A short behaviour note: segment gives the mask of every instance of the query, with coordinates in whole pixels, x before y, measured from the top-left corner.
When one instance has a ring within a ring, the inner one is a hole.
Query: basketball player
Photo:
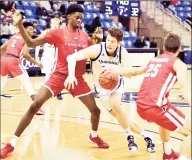
[[[51,44],[47,43],[43,45],[43,51],[41,63],[43,64],[43,67],[41,71],[43,73],[45,73],[45,82],[50,78],[55,61],[55,49],[54,45],[49,45]],[[60,20],[57,18],[52,18],[50,22],[50,26],[49,29],[45,30],[42,34],[44,35],[48,32],[54,29],[59,27],[60,25]],[[60,92],[57,96],[58,101],[63,99],[61,94]],[[35,51],[38,55],[40,47],[41,46],[37,46],[35,50]]]
[[[126,76],[130,77],[133,75],[126,75],[131,68],[128,61],[129,59],[127,51],[124,47],[121,46],[121,42],[123,38],[123,33],[121,29],[116,27],[112,27],[108,32],[106,41],[99,44],[94,45],[68,56],[67,59],[68,63],[69,73],[72,73],[68,77],[65,82],[65,87],[74,88],[74,81],[78,86],[78,83],[75,77],[75,70],[76,62],[85,59],[92,59],[92,64],[93,74],[95,75],[95,79],[98,80],[100,74],[103,70],[103,66],[106,70],[106,67],[111,68],[111,70],[116,72],[119,76],[119,81],[117,86],[112,90],[108,90],[102,89],[96,81],[95,88],[96,92],[100,98],[103,105],[112,116],[116,117],[116,118],[126,133],[126,137],[128,142],[128,151],[137,151],[138,149],[137,145],[134,140],[134,135],[133,137],[132,131],[138,134],[142,135],[147,145],[147,152],[155,152],[155,145],[151,136],[146,131],[142,131],[138,125],[134,122],[128,121],[128,115],[122,110],[121,103],[122,94],[124,93],[124,82],[122,76]]]
[[[171,33],[165,38],[164,45],[164,53],[161,55],[151,60],[146,68],[142,69],[145,74],[140,90],[138,94],[137,105],[137,111],[141,118],[150,122],[153,122],[160,126],[160,133],[161,139],[163,143],[163,160],[170,159],[189,160],[190,156],[191,146],[191,120],[180,111],[179,109],[172,105],[168,99],[169,93],[170,90],[177,81],[178,80],[180,87],[183,92],[184,97],[188,100],[189,105],[191,106],[191,90],[189,86],[187,81],[186,74],[187,68],[185,64],[177,57],[180,51],[181,43],[179,36]],[[183,142],[180,151],[180,155],[172,150],[169,140],[170,138],[170,131],[176,131],[186,137]]]
[[[22,66],[21,61],[24,58],[29,61],[35,64],[41,68],[42,68],[42,64],[39,63],[32,58],[29,53],[29,49],[25,43],[20,33],[13,35],[8,41],[1,46],[1,90],[5,87],[7,80],[9,72],[10,72],[12,76],[20,81],[24,86],[28,94],[34,102],[36,96],[35,92],[33,88],[27,72],[26,71]],[[23,24],[26,29],[27,33],[31,36],[33,35],[33,24],[28,22],[24,22]],[[37,114],[38,115],[42,115],[45,113],[41,110],[39,110]]]
[[[22,24],[22,18],[21,14],[17,11],[13,16],[14,23],[17,24],[20,31],[26,43],[29,47],[33,47],[47,43],[55,45],[56,51],[56,62],[54,67],[55,69],[50,78],[40,89],[37,95],[37,97],[21,120],[17,129],[10,143],[7,143],[1,150],[1,158],[6,158],[14,149],[16,142],[18,138],[30,123],[33,117],[45,102],[51,97],[56,95],[61,92],[64,88],[64,82],[68,75],[72,74],[68,72],[68,67],[66,59],[67,56],[74,53],[74,51],[77,51],[87,47],[88,41],[88,35],[84,32],[79,29],[82,21],[83,15],[83,8],[78,4],[72,4],[66,9],[66,14],[68,21],[67,27],[59,28],[55,29],[49,32],[44,36],[40,36],[36,39],[32,39],[27,33]],[[78,85],[74,89],[70,89],[69,92],[74,96],[78,97],[83,104],[88,108],[91,114],[91,120],[92,128],[91,132],[89,136],[89,141],[95,144],[100,148],[109,148],[109,145],[106,143],[99,137],[97,132],[98,128],[100,114],[100,110],[96,105],[95,100],[91,91],[88,85],[84,80],[83,76],[82,76],[85,72],[86,64],[86,60],[82,60],[77,63],[76,78],[77,76]]]

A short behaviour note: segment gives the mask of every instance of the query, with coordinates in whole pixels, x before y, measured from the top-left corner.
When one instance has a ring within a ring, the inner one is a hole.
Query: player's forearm
[[[144,73],[145,73],[145,68],[144,67],[140,67],[136,68],[134,67],[132,71],[132,75],[135,76],[140,75]]]
[[[19,21],[18,26],[19,30],[22,36],[25,41],[25,43],[26,43],[28,47],[35,47],[33,44],[33,40],[32,39],[27,33],[27,32],[24,27],[21,21],[20,23]]]
[[[116,68],[112,68],[112,71],[116,73],[117,74],[130,78],[133,76],[136,76],[144,73],[144,68],[138,67],[140,68],[136,68],[130,67],[132,68],[128,67],[114,67]]]
[[[24,55],[24,58],[30,62],[36,64],[37,66],[38,62],[32,58],[29,54],[25,54],[27,55]]]
[[[132,69],[130,68],[116,67],[115,68],[111,68],[111,70],[117,74],[130,78],[133,76],[132,73]]]
[[[69,76],[75,76],[76,60],[75,57],[72,55],[71,55],[67,57],[68,67],[68,72]]]

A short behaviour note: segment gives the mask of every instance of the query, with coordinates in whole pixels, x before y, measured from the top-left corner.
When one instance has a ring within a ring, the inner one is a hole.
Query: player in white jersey
[[[43,52],[41,62],[43,64],[43,68],[42,68],[41,72],[45,74],[45,82],[49,79],[51,74],[54,70],[56,66],[55,63],[56,65],[55,61],[56,63],[55,55],[57,51],[56,50],[54,46],[55,45],[49,45],[51,44],[47,43],[45,44],[44,44],[42,48],[43,48]],[[52,30],[56,28],[59,28],[60,24],[60,20],[57,18],[52,18],[50,22],[50,25],[49,29],[46,30],[42,33],[43,35]],[[57,96],[58,101],[63,99],[61,94],[60,92]],[[36,56],[39,52],[40,46],[37,46],[36,49]]]
[[[132,132],[133,131],[138,134],[142,135],[147,145],[147,152],[155,152],[155,148],[154,139],[150,134],[143,130],[134,122],[128,120],[128,115],[122,110],[121,103],[122,94],[124,93],[124,86],[123,76],[129,77],[134,76],[134,72],[130,72],[131,67],[128,62],[129,59],[127,51],[124,47],[121,46],[121,42],[123,38],[123,33],[121,29],[116,27],[112,27],[112,28],[108,30],[107,39],[105,44],[105,42],[91,46],[85,49],[79,51],[67,57],[69,71],[70,75],[68,77],[65,82],[65,87],[74,87],[74,83],[77,84],[75,76],[75,71],[76,61],[84,59],[91,59],[93,63],[92,68],[93,66],[93,73],[96,77],[98,82],[98,77],[101,72],[105,69],[112,68],[110,69],[119,75],[119,83],[116,88],[111,91],[106,90],[101,88],[97,83],[95,86],[96,90],[99,94],[98,95],[104,107],[108,110],[110,114],[116,118],[124,130],[128,141],[128,147],[129,151],[137,151],[138,149],[137,145],[135,142]],[[129,113],[129,117],[132,113]]]

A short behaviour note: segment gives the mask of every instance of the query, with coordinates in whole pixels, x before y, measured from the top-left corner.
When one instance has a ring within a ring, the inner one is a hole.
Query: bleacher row
[[[192,12],[191,14],[191,12],[192,8],[191,10],[192,5],[192,1],[182,0],[184,1],[178,1],[178,4],[175,6],[169,7],[169,9],[173,14],[177,16],[183,21],[184,21],[188,18],[186,17],[191,17]]]
[[[96,6],[92,5],[82,5],[85,11],[84,14],[83,22],[86,26],[86,24],[91,25],[92,22],[95,17],[99,16],[101,20],[102,27],[106,30],[111,27],[113,26],[117,26],[121,28],[124,32],[124,38],[122,44],[124,47],[129,48],[134,48],[133,44],[137,37],[136,33],[132,31],[128,32],[129,31],[125,31],[125,29],[121,23],[119,22],[116,23],[111,20],[109,16],[100,12]],[[47,23],[48,22],[38,17],[38,15],[36,15],[36,9],[38,6],[38,4],[37,3],[33,1],[29,2],[25,1],[15,1],[17,5],[17,9],[25,13],[26,19],[26,20],[31,22],[36,21],[37,21],[37,25],[39,30],[42,32]],[[52,14],[54,13],[50,13],[50,15]],[[7,40],[3,40],[3,42],[5,41]],[[66,6],[65,6],[66,8],[68,7]]]

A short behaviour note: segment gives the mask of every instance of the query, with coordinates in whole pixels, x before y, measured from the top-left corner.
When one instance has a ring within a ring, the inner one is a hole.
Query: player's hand
[[[14,25],[16,25],[21,22],[22,22],[22,16],[18,10],[16,10],[12,17]]]
[[[75,76],[68,76],[65,81],[64,84],[65,88],[70,89],[70,88],[74,89],[74,84],[77,85],[77,80]]]
[[[37,63],[37,66],[41,68],[42,70],[43,66],[43,65],[39,63]]]
[[[101,40],[103,39],[103,31],[101,27],[97,27],[93,34],[93,38]]]

